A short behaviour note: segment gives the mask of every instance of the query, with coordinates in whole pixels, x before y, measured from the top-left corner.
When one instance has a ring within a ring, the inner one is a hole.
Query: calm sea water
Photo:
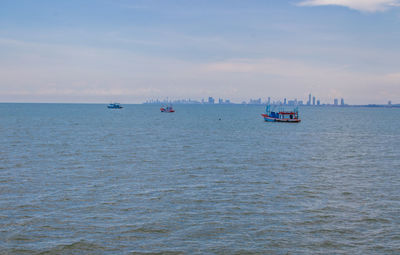
[[[300,108],[301,124],[265,123],[261,117],[264,107],[239,105],[176,105],[176,114],[159,113],[159,105],[128,105],[122,110],[109,110],[103,105],[52,104],[0,104],[0,254],[284,254],[400,254],[400,109],[346,108]]]

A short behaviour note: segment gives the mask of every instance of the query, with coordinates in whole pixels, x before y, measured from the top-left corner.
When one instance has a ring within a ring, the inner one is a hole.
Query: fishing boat
[[[261,114],[266,122],[282,122],[295,123],[299,123],[300,121],[299,116],[298,107],[296,107],[292,110],[288,111],[286,111],[282,108],[278,110],[273,109],[272,110],[270,105],[266,105],[266,112],[265,114]]]
[[[164,107],[161,107],[160,110],[162,112],[171,113],[175,112],[175,111],[172,106],[173,105],[169,105]]]
[[[110,109],[122,109],[123,107],[118,103],[110,103],[107,107]]]

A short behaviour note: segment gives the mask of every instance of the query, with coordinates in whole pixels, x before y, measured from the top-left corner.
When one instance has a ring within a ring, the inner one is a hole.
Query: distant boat
[[[277,110],[271,109],[271,105],[267,105],[266,108],[266,112],[265,114],[261,114],[266,122],[281,122],[298,123],[301,121],[299,117],[299,113],[297,107],[290,111],[286,111],[283,109]]]
[[[123,107],[118,103],[110,103],[107,107],[110,109],[122,109]]]
[[[162,112],[171,113],[175,112],[175,111],[172,106],[173,105],[168,105],[170,106],[161,107],[160,110]]]

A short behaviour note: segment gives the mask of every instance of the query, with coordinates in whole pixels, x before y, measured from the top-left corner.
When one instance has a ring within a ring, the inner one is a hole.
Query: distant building
[[[334,105],[337,106],[338,106],[338,99],[335,98],[334,101]]]
[[[267,103],[270,104],[271,102],[271,98],[269,96],[268,99]]]
[[[288,104],[287,103],[287,99],[285,97],[284,99],[284,105]]]
[[[229,99],[226,99],[225,102],[226,104],[230,104],[231,103]]]
[[[389,99],[388,104],[388,105],[392,105],[392,103]]]
[[[345,99],[341,98],[341,106],[344,106],[345,105],[344,100]]]
[[[257,99],[250,99],[249,104],[261,104],[261,98]]]
[[[299,100],[298,103],[298,105],[303,105],[303,101],[301,100]]]
[[[320,100],[317,100],[317,106],[320,106]]]
[[[219,98],[218,101],[219,104],[223,104],[223,99]]]
[[[215,101],[213,97],[209,97],[208,100],[209,105],[210,104],[214,104],[215,102]]]
[[[308,100],[307,105],[311,105],[311,96],[312,96],[310,92]]]
[[[315,106],[315,103],[316,99],[314,95],[313,100],[313,104],[312,102],[313,106]]]

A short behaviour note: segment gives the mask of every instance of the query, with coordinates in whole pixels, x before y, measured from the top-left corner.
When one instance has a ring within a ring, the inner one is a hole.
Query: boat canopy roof
[[[284,115],[293,115],[297,113],[293,112],[279,112],[279,114]]]

